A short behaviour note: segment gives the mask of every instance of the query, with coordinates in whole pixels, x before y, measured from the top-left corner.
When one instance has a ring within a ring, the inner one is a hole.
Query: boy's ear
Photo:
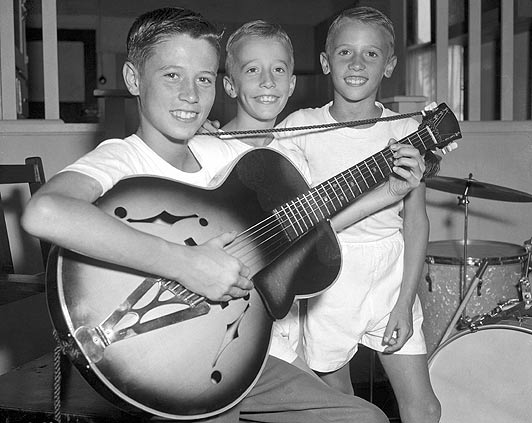
[[[330,73],[330,69],[328,60],[327,53],[325,52],[321,52],[320,55],[320,61],[323,73],[326,75]]]
[[[139,73],[135,66],[130,62],[126,61],[123,66],[122,72],[124,81],[127,88],[129,92],[133,95],[139,95]]]
[[[292,75],[290,79],[289,88],[289,96],[288,94],[289,98],[293,93],[295,89],[296,83],[296,76],[294,75]]]
[[[397,58],[394,54],[393,56],[389,58],[388,62],[386,65],[384,75],[386,78],[390,78],[397,63]]]
[[[236,98],[238,96],[237,95],[233,82],[230,77],[226,75],[223,79],[223,85],[226,92],[228,96],[232,98]]]

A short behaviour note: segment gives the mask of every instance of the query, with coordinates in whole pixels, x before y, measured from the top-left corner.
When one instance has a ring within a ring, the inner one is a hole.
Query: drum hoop
[[[437,347],[431,355],[428,361],[428,365],[430,369],[430,367],[438,353],[438,352],[457,339],[470,334],[474,334],[479,331],[487,330],[492,329],[508,329],[516,331],[521,332],[527,333],[532,335],[532,327],[526,327],[519,324],[519,321],[507,320],[502,320],[509,323],[508,324],[496,323],[486,325],[482,326],[478,326],[474,331],[467,329],[463,330],[453,335],[442,344]],[[514,322],[516,324],[509,324]]]
[[[527,256],[526,252],[524,254],[516,256],[502,257],[486,257],[488,265],[502,265],[520,263],[524,262],[524,261]],[[463,265],[464,261],[462,257],[451,257],[437,256],[427,255],[426,263],[429,264]],[[467,265],[474,266],[479,266],[483,260],[483,258],[479,258],[467,257]]]

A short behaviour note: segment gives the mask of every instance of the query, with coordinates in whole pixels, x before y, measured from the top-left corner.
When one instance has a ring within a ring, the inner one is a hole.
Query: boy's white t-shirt
[[[177,181],[204,187],[208,185],[214,175],[208,168],[202,167],[198,172],[184,172],[174,167],[162,158],[142,141],[137,135],[133,134],[123,139],[108,139],[99,144],[96,148],[85,155],[72,164],[64,168],[61,172],[70,171],[81,173],[98,181],[104,193],[109,190],[122,178],[135,175],[153,175],[173,179]]]
[[[203,135],[198,135],[189,141],[189,147],[199,162],[211,173],[220,175],[240,156],[247,151],[251,150],[253,147],[229,135],[218,137]],[[281,153],[292,162],[304,177],[306,182],[310,184],[310,172],[305,158],[298,147],[287,142],[280,143],[275,137],[265,148],[270,148]]]
[[[418,124],[413,118],[380,122],[368,128],[344,128],[287,132],[279,134],[279,140],[283,145],[286,141],[291,145],[296,145],[302,150],[309,166],[312,185],[315,186],[350,168],[382,150],[387,146],[390,138],[401,140],[418,129]],[[349,242],[366,242],[379,240],[394,235],[402,229],[402,219],[399,214],[403,206],[403,201],[399,201],[344,229],[339,235],[340,239]],[[333,123],[337,122],[330,113],[331,102],[319,108],[302,109],[293,113],[277,126],[282,128]],[[380,103],[375,103],[382,111],[382,118],[398,114],[386,108]]]

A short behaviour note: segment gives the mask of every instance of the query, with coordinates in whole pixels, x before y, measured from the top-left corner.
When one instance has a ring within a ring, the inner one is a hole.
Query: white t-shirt
[[[382,150],[387,146],[390,138],[401,140],[417,130],[419,125],[413,118],[391,121],[379,122],[368,128],[356,128],[318,129],[281,133],[278,138],[281,144],[288,143],[297,145],[304,154],[309,166],[312,184],[316,186]],[[402,229],[402,219],[399,214],[403,206],[403,202],[399,201],[348,227],[339,234],[341,240],[354,243],[374,241],[392,236]],[[319,108],[301,109],[291,114],[277,126],[282,128],[336,123],[329,110],[332,104],[331,102]],[[382,109],[382,117],[397,115],[376,101],[377,106]]]
[[[194,137],[189,143],[189,147],[198,160],[211,170],[215,169],[219,176],[224,175],[226,168],[245,152],[251,150],[253,147],[229,135],[221,138],[203,135]],[[299,343],[300,331],[298,302],[296,300],[285,318],[273,322],[272,337],[269,354],[290,363],[294,361],[298,356],[296,352]],[[292,162],[310,185],[310,176],[307,163],[299,148],[287,142],[281,144],[274,138],[267,147],[280,152]]]
[[[104,193],[110,189],[121,179],[127,176],[138,175],[151,175],[169,178],[182,182],[203,187],[208,186],[214,174],[205,167],[196,172],[191,173],[181,171],[170,164],[162,158],[142,141],[137,135],[133,134],[124,139],[109,139],[101,143],[93,150],[62,170],[79,172],[94,179],[99,182]]]
[[[251,150],[253,147],[229,135],[220,137],[221,138],[205,135],[198,135],[189,141],[189,147],[199,162],[211,173],[220,175],[240,156],[247,151]],[[292,162],[304,177],[306,181],[310,184],[310,174],[307,162],[300,149],[286,140],[282,145],[275,137],[265,148],[270,148],[281,153]]]

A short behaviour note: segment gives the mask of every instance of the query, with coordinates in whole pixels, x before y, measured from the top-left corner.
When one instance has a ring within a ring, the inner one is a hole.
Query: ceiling
[[[239,23],[255,19],[263,19],[283,25],[315,25],[327,19],[346,8],[356,5],[357,1],[349,0],[110,0],[57,0],[58,15],[97,15],[100,10],[103,16],[135,17],[147,11],[161,7],[176,6],[189,8],[199,12],[212,21],[220,23],[235,22]],[[30,0],[29,2],[32,6],[40,8],[40,0]]]

